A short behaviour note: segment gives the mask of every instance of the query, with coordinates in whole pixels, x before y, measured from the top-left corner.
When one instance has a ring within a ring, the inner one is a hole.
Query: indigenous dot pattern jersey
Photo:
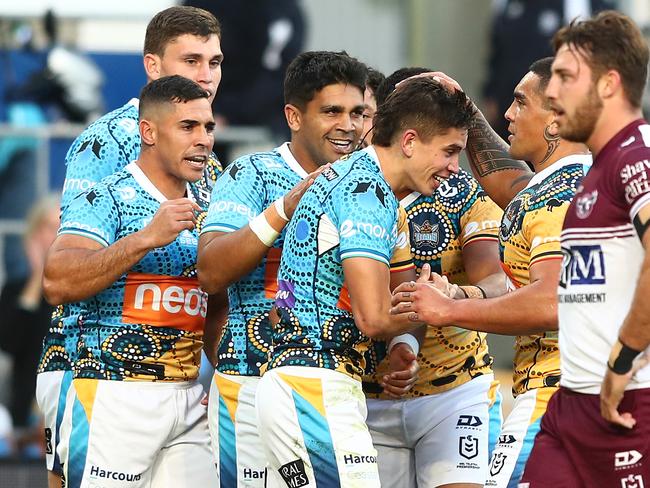
[[[229,306],[228,319],[218,346],[217,370],[225,374],[251,376],[260,376],[260,368],[267,363],[269,349],[271,345],[271,327],[269,321],[269,312],[273,304],[277,288],[277,272],[280,262],[286,227],[261,263],[251,272],[228,287]],[[286,143],[272,151],[248,155],[238,159],[228,166],[215,187],[202,234],[210,232],[233,232],[245,226],[274,202],[293,188],[307,173],[294,158]]]
[[[425,196],[415,192],[399,201],[407,212],[410,237],[410,247],[418,273],[424,264],[429,264],[433,272],[447,276],[450,282],[461,285],[469,284],[464,265],[462,253],[465,246],[478,241],[490,241],[497,245],[502,211],[486,194],[475,179],[463,169],[456,175],[451,175],[448,180],[444,181],[432,196]],[[416,397],[443,392],[461,385],[475,377],[492,372],[492,358],[489,353],[485,333],[452,327],[429,327],[418,358],[420,366],[419,380],[405,397]],[[388,399],[379,383],[379,379],[389,372],[389,365],[385,355],[386,343],[376,342],[368,359],[371,371],[373,362],[380,361],[376,374],[366,378],[364,389],[368,397]]]
[[[273,344],[269,369],[282,366],[306,366],[336,370],[360,380],[365,366],[364,354],[371,342],[356,326],[351,312],[350,299],[344,283],[343,260],[350,258],[369,258],[385,264],[388,269],[398,238],[398,202],[382,175],[373,146],[333,164],[331,168],[323,172],[303,196],[288,226],[278,276],[278,290],[276,299],[280,320],[273,330]]]
[[[196,272],[196,262],[198,235],[207,211],[208,201],[194,199],[203,210],[197,214],[197,227],[192,231],[184,230],[168,245],[151,250],[134,266],[110,286],[91,298],[65,306],[68,312],[59,319],[67,326],[79,328],[78,356],[73,365],[74,377],[111,380],[178,381],[195,379],[198,375],[207,306],[207,295],[199,287]],[[106,247],[140,230],[149,224],[165,198],[134,162],[123,170],[104,179],[89,190],[75,198],[63,212],[59,235],[75,235],[89,238]]]
[[[591,155],[572,155],[563,158],[535,175],[524,189],[518,193],[505,209],[499,235],[502,266],[509,278],[508,283],[510,291],[530,283],[529,269],[535,264],[550,259],[561,259],[560,236],[565,214],[580,182],[591,163]],[[513,383],[513,392],[515,396],[531,389],[558,385],[560,372],[557,331],[544,332],[546,333],[516,337]]]
[[[125,105],[103,116],[92,124],[73,142],[66,156],[66,174],[61,203],[64,210],[78,194],[89,189],[103,178],[123,169],[128,164],[138,158],[140,150],[140,139],[138,123],[138,99],[132,99]],[[70,370],[75,356],[79,329],[59,320],[65,313],[60,306],[54,313],[52,324],[45,337],[43,350],[39,364],[39,372],[63,370]],[[209,200],[210,191],[222,170],[221,165],[215,155],[211,154],[203,178],[190,186],[194,198],[198,200]]]
[[[617,340],[622,323],[629,313],[635,294],[635,290],[646,253],[641,241],[650,218],[650,124],[640,119],[623,128],[606,144],[595,159],[593,166],[583,180],[567,213],[562,234],[563,267],[558,292],[559,332],[562,376],[561,385],[584,394],[598,394],[607,369],[606,365],[611,349]],[[650,388],[650,367],[646,366],[637,371],[625,389]]]

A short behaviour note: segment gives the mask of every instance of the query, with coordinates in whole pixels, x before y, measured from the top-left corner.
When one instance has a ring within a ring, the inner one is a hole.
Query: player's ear
[[[302,114],[299,108],[294,105],[290,104],[286,104],[284,108],[285,117],[289,128],[292,132],[296,132],[300,130],[301,124]]]
[[[618,71],[614,70],[609,70],[601,76],[598,81],[596,86],[599,94],[601,98],[609,98],[613,96],[621,90],[622,84],[621,77]]]
[[[409,158],[413,156],[414,150],[413,148],[418,136],[417,137],[417,132],[413,129],[407,129],[402,135],[400,139],[400,144],[402,152],[405,156]]]
[[[155,145],[157,137],[157,133],[155,125],[151,120],[145,119],[141,119],[139,123],[139,128],[141,139],[143,145],[151,146]]]
[[[155,54],[151,53],[145,54],[143,59],[144,67],[148,80],[155,80],[161,77],[161,61],[159,56]]]

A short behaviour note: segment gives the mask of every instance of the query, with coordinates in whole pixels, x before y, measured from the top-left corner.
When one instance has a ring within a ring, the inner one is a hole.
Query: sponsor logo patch
[[[122,313],[122,322],[132,324],[146,324],[158,327],[170,327],[182,330],[199,333],[203,332],[207,309],[208,296],[199,286],[197,278],[187,278],[135,273],[131,273],[127,275],[124,292],[124,299]]]
[[[297,458],[296,460],[281,466],[278,471],[289,488],[297,488],[308,485],[309,481],[305,469],[303,460]]]

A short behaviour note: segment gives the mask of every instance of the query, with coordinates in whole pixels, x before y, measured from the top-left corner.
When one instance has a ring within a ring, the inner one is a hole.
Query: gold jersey
[[[584,169],[591,161],[591,156],[567,156],[534,176],[529,183],[510,203],[505,210],[499,234],[500,252],[502,266],[509,278],[511,290],[528,285],[530,281],[529,269],[535,264],[546,260],[562,258],[560,239],[564,218],[569,205],[584,174]],[[513,380],[513,395],[518,395],[531,389],[558,385],[560,377],[560,363],[557,331],[540,334],[516,337]]]
[[[490,200],[473,177],[462,169],[458,175],[454,175],[444,182],[430,198],[413,192],[399,203],[406,209],[410,233],[411,250],[418,273],[426,262],[430,264],[433,271],[447,276],[452,283],[469,284],[462,259],[462,251],[465,246],[481,240],[497,241],[498,229],[502,213],[500,208]],[[452,326],[448,327],[428,327],[426,337],[418,358],[420,366],[419,380],[406,397],[416,397],[443,392],[463,384],[477,376],[491,373],[492,358],[489,353],[485,334]],[[386,358],[385,343],[377,343],[370,351],[367,363],[371,366],[364,382],[364,389],[370,398],[389,398],[380,391],[379,379],[390,370]],[[377,365],[375,374],[371,373],[373,364]]]

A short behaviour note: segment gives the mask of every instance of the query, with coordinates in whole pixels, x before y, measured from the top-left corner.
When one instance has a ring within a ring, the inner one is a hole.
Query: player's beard
[[[585,143],[590,137],[594,130],[603,108],[603,103],[597,94],[595,84],[592,84],[588,93],[579,106],[575,109],[574,116],[570,118],[568,117],[565,125],[560,127],[559,133],[561,138],[572,142]]]

